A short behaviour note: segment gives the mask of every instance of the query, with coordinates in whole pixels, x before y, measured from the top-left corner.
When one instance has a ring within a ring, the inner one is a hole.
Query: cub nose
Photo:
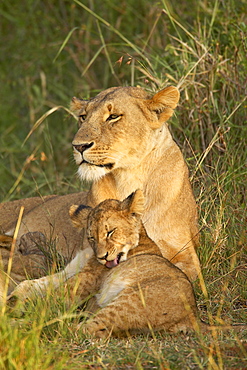
[[[106,254],[102,257],[97,256],[98,259],[101,260],[107,260],[108,254],[108,252],[106,252]]]
[[[91,143],[87,143],[76,145],[78,144],[72,144],[74,148],[82,154],[85,150],[93,146],[94,143],[92,141]]]

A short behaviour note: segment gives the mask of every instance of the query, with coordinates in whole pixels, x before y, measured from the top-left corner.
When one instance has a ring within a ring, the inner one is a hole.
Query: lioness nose
[[[82,154],[85,150],[93,146],[94,143],[92,141],[91,143],[79,144],[80,145],[73,144],[73,147]]]

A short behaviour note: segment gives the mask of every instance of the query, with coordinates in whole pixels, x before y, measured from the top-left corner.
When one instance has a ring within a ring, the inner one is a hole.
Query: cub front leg
[[[85,302],[89,298],[90,298],[89,302],[90,310],[95,308],[95,304],[93,304],[94,300],[94,296],[99,290],[102,278],[108,273],[108,269],[103,265],[98,262],[95,256],[92,256],[86,265],[80,273],[70,279],[66,283],[66,291],[68,295],[68,304],[72,304],[78,306]],[[96,304],[97,309],[99,304]]]
[[[149,328],[149,320],[147,317],[146,310],[140,297],[138,290],[129,287],[122,292],[110,303],[101,309],[91,318],[87,322],[80,325],[81,330],[84,334],[102,338],[110,336],[112,334],[116,336],[125,336],[129,331],[138,333],[140,330],[145,331]]]
[[[123,311],[120,306],[111,304],[112,305],[107,306],[99,311],[94,317],[88,319],[86,323],[83,323],[79,325],[78,329],[81,330],[83,334],[95,337],[102,338],[106,338],[113,334],[119,336],[125,336],[129,328],[135,327],[135,319],[132,323],[132,319],[128,320],[128,313]]]

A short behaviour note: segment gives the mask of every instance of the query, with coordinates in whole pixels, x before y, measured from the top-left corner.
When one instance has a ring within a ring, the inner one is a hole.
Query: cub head
[[[110,172],[120,168],[132,168],[139,164],[153,149],[157,144],[158,132],[167,120],[171,117],[179,99],[179,93],[177,88],[170,86],[160,91],[151,98],[143,89],[134,87],[116,87],[105,90],[90,100],[84,100],[73,98],[71,104],[71,110],[77,114],[79,119],[79,129],[73,140],[74,156],[77,165],[79,166],[78,173],[82,180],[94,181]]]
[[[82,229],[86,224],[88,240],[99,262],[109,268],[117,266],[121,262],[126,260],[129,251],[137,246],[139,242],[139,235],[141,227],[141,219],[144,209],[144,197],[141,190],[137,190],[133,193],[121,202],[122,201],[107,199],[94,208],[74,205],[70,207],[70,216],[74,225]]]

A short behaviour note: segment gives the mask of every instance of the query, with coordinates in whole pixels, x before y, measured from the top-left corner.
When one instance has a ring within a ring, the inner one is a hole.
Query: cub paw
[[[111,330],[108,329],[103,323],[99,323],[93,320],[89,320],[88,322],[80,324],[80,330],[83,334],[87,336],[91,336],[99,338],[106,338],[110,336],[111,334]]]

